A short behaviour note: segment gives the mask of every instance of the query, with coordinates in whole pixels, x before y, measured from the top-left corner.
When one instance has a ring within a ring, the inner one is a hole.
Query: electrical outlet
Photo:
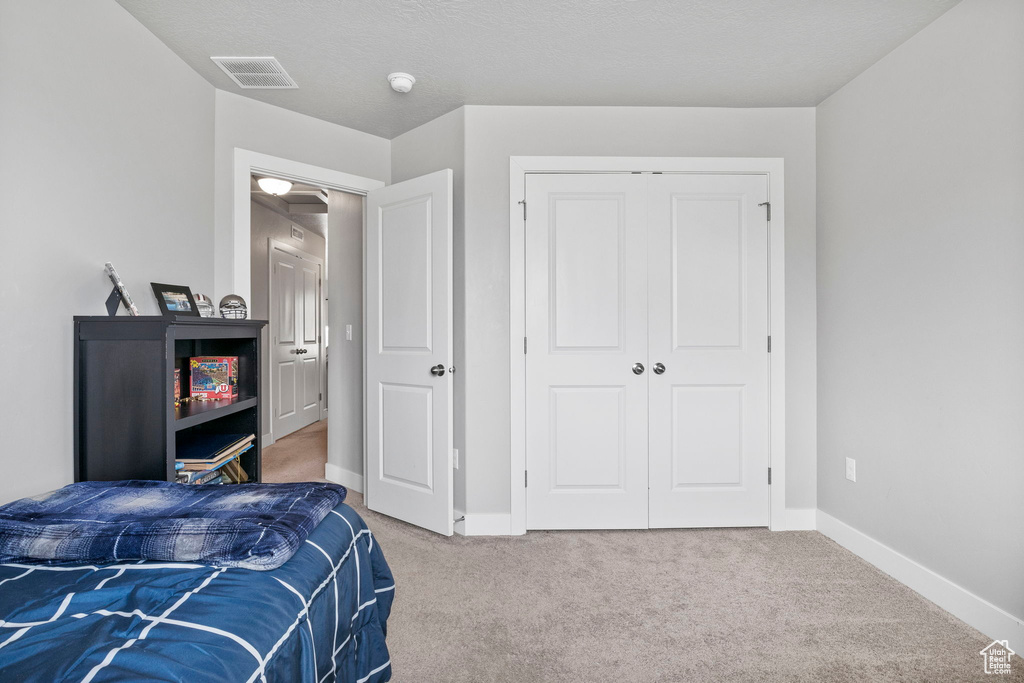
[[[351,324],[347,324],[346,327],[346,340],[348,341],[352,341],[353,337],[353,327]]]
[[[846,479],[856,483],[856,463],[855,459],[851,458],[846,458]]]
[[[454,469],[458,470],[460,466],[459,457],[459,449],[453,449],[453,463]]]

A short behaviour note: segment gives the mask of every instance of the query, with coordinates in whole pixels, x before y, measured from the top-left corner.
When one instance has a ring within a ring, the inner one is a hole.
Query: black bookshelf
[[[250,481],[261,482],[261,412],[260,381],[261,331],[266,321],[187,317],[165,318],[157,316],[75,316],[74,321],[74,472],[76,481],[98,480],[147,479],[175,481],[176,438],[183,433],[254,433],[255,446],[239,457]],[[238,398],[174,404],[174,369],[181,370],[182,395],[188,395],[189,359],[194,356],[238,356]]]

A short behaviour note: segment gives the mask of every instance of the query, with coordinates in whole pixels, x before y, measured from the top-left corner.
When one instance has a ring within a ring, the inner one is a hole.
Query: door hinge
[[[772,481],[772,471],[770,466],[768,469],[768,484],[771,485]]]
[[[523,220],[526,221],[527,217],[527,203],[525,199],[518,202],[523,208]]]
[[[767,208],[767,219],[770,223],[771,219],[771,206],[770,202],[764,202],[758,204],[759,208],[761,206],[766,206]]]
[[[320,393],[319,396],[319,400],[321,401],[323,400],[322,395],[322,393]]]
[[[772,347],[771,338],[770,334],[767,339],[767,349],[768,353],[771,353]]]
[[[527,353],[527,337],[524,337],[524,355],[528,354]]]
[[[529,486],[528,485],[528,471],[524,470],[524,488]]]

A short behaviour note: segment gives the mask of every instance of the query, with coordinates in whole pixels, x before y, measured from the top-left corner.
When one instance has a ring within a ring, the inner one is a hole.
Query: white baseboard
[[[276,442],[273,438],[272,433],[267,433],[262,435],[261,440],[261,448],[267,447]]]
[[[786,508],[785,527],[786,530],[815,530],[817,527],[817,515],[818,511],[814,508]]]
[[[363,476],[334,464],[329,462],[325,466],[325,473],[324,478],[332,482],[340,484],[354,491],[361,493],[363,492]]]
[[[463,520],[455,523],[454,530],[456,534],[467,536],[508,536],[511,532],[511,514],[466,514],[460,511],[455,511],[455,520],[464,516]]]
[[[992,639],[1008,640],[1010,647],[1018,652],[1024,652],[1024,620],[1010,614],[887,546],[818,509],[817,514],[818,530],[825,535]]]

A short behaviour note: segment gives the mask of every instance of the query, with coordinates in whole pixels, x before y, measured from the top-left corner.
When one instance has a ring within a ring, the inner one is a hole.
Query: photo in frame
[[[150,283],[159,305],[162,315],[166,317],[185,316],[201,317],[190,287],[184,286],[156,283]]]

